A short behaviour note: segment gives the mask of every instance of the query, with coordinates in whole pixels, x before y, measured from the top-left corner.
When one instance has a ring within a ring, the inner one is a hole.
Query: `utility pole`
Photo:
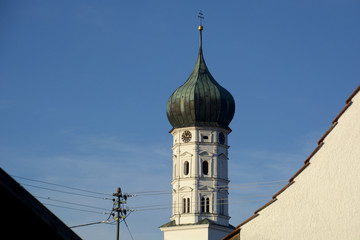
[[[114,206],[113,211],[116,212],[116,216],[115,219],[117,222],[117,227],[116,240],[119,240],[120,234],[120,220],[126,218],[126,213],[127,213],[125,208],[122,208],[122,204],[125,204],[127,199],[128,195],[121,192],[121,187],[117,188],[117,192],[112,195],[116,197],[116,199],[114,199]]]
[[[112,215],[117,222],[117,229],[116,240],[119,240],[120,234],[120,220],[124,218],[124,222],[127,216],[127,212],[132,212],[136,210],[124,208],[123,205],[126,204],[128,197],[133,197],[137,195],[126,194],[128,193],[122,193],[121,189],[119,186],[116,193],[113,193],[113,196],[117,198],[113,198],[113,207],[112,212],[116,212],[116,217],[114,213],[112,213]]]
[[[117,191],[117,199],[116,204],[117,202],[117,208],[115,208],[115,210],[117,213],[117,227],[116,236],[116,240],[119,240],[120,232],[120,203],[121,205],[120,200],[121,188],[118,188]]]

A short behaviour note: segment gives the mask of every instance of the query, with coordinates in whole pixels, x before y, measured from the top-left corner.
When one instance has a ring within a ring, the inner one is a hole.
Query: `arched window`
[[[202,213],[205,212],[205,198],[203,198],[205,197],[201,198],[201,211]]]
[[[190,213],[190,198],[183,198],[183,213]]]
[[[209,198],[206,198],[205,209],[206,213],[209,213],[210,211],[210,205]]]
[[[200,209],[202,213],[209,213],[210,211],[210,202],[208,197],[204,198],[206,197],[202,197],[201,200]]]
[[[203,173],[204,175],[208,175],[208,169],[209,171],[208,165],[208,161],[203,161],[202,166]]]
[[[224,199],[220,199],[219,202],[219,214],[221,215],[225,215],[225,200]]]
[[[189,173],[189,163],[190,162],[186,161],[184,163],[184,175],[188,175]]]
[[[190,213],[190,198],[187,198],[187,213]]]
[[[183,213],[186,213],[186,208],[187,210],[186,205],[186,198],[183,198]]]

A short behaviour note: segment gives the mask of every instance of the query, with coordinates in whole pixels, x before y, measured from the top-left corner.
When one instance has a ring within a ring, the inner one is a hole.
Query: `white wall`
[[[260,211],[258,216],[241,227],[240,240],[257,240],[304,239],[308,240],[312,239],[321,240],[337,239],[346,240],[360,239],[360,95],[359,93],[352,98],[353,103],[338,120],[337,124],[329,134],[323,139],[324,144],[310,160],[310,165],[294,179],[294,183],[283,192],[277,196],[277,201]]]
[[[171,220],[175,220],[176,224],[191,224],[196,223],[205,218],[212,220],[221,225],[228,226],[229,222],[228,209],[228,205],[224,204],[224,211],[220,215],[219,199],[223,199],[228,197],[228,163],[228,153],[227,136],[230,132],[225,129],[209,127],[189,127],[185,128],[174,129],[171,133],[173,136],[173,178],[172,182],[173,190],[173,212]],[[200,208],[202,197],[209,198],[209,213],[203,213]],[[183,212],[183,198],[190,198],[190,213]],[[186,143],[182,141],[181,136],[184,131],[190,131],[192,136],[190,141]],[[208,161],[208,174],[204,174],[202,170],[202,161]],[[225,134],[225,144],[220,144],[218,140],[218,136],[221,131]],[[184,163],[189,162],[189,173],[184,175]],[[225,187],[221,191],[219,186]]]
[[[196,225],[187,225],[179,226],[165,227],[160,229],[164,232],[164,240],[217,240],[221,239],[231,232],[233,229],[216,225],[202,224],[198,224]]]
[[[164,232],[164,240],[193,240],[191,239],[198,240],[208,240],[208,229],[207,225],[202,226],[196,225],[192,226],[184,227],[172,227],[168,228],[164,231],[164,229],[160,229]]]

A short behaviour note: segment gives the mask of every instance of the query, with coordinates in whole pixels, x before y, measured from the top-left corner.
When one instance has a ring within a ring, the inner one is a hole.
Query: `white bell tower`
[[[205,63],[202,48],[202,34],[203,26],[199,25],[200,47],[197,62],[188,80],[173,93],[167,102],[167,116],[173,128],[170,132],[173,137],[173,152],[172,205],[172,212],[171,221],[159,227],[164,233],[164,240],[218,240],[224,237],[234,230],[233,226],[229,225],[228,200],[228,134],[232,131],[228,126],[235,114],[235,103],[231,94],[217,83],[210,73]]]
[[[227,136],[230,131],[225,129],[217,128],[195,127],[172,129],[173,141],[173,168],[172,193],[172,213],[171,222],[160,227],[165,236],[164,240],[190,239],[199,240],[220,239],[234,230],[229,226],[228,201],[228,153]]]
[[[175,224],[192,224],[200,222],[205,219],[207,219],[227,227],[229,218],[228,213],[228,152],[227,137],[229,130],[218,128],[194,127],[183,128],[175,129],[170,133],[173,135],[173,160],[172,201],[173,208],[171,220],[175,220]]]

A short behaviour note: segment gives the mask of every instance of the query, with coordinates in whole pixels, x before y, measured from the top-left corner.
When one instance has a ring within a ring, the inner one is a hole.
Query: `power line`
[[[152,205],[142,206],[132,207],[133,209],[146,208],[156,207],[163,206],[169,206],[170,205],[171,206],[173,204],[169,203],[167,204],[162,204]]]
[[[62,208],[67,209],[79,211],[91,213],[102,214],[102,215],[107,213],[102,212],[98,212],[94,211],[81,209],[77,208],[68,207],[54,204],[46,203],[41,203],[44,204],[46,206],[50,206]]]
[[[173,204],[169,203],[166,204],[160,204],[150,205],[140,206],[130,207],[136,211],[158,210],[166,209],[170,209],[174,207],[179,209],[181,207],[182,203],[175,204],[178,206],[173,206]],[[83,204],[60,200],[47,197],[36,196],[37,198],[47,200],[63,203],[70,204],[78,206],[85,207],[102,210],[109,211],[109,209]],[[267,200],[269,199],[262,199],[260,200],[247,200],[226,202],[218,203],[214,203],[214,206],[221,205],[227,205],[235,203],[239,203],[250,202]],[[52,206],[59,207],[74,210],[86,212],[101,213],[99,212],[89,211],[84,209],[74,208],[63,206],[52,204],[44,203],[42,204]],[[244,199],[245,199],[268,196],[266,195],[251,195],[253,196],[248,196],[232,197],[231,199]],[[218,199],[218,201],[223,200],[231,200],[229,199],[231,198],[220,198],[222,199]],[[108,219],[107,218],[108,221],[111,216],[112,212],[111,212]],[[192,205],[195,204],[194,202]]]
[[[109,199],[113,200],[113,198],[104,198],[87,194],[83,194],[79,193],[66,191],[40,186],[30,184],[22,183],[21,182],[22,185],[37,188],[55,192],[58,192],[67,194],[79,196],[92,198],[99,199]],[[282,185],[281,183],[276,184],[258,185],[261,184],[270,183],[283,182],[282,181],[278,180],[280,181],[264,182],[255,183],[239,184],[234,184],[231,186],[239,186],[236,188],[245,189],[252,188],[267,187],[271,187],[275,186]],[[147,190],[148,194],[138,195],[135,194],[130,196],[148,196],[151,195],[167,194],[171,194],[171,192],[170,191],[166,193],[162,193],[159,191],[153,191],[154,193],[149,193],[152,192]],[[225,190],[228,188],[224,187],[220,190]],[[56,200],[52,199],[50,200],[56,201]],[[130,194],[126,194],[129,196],[131,195]],[[182,192],[186,192],[188,191],[184,191]],[[46,199],[50,199],[49,197]],[[57,201],[61,201],[62,200],[58,200]]]
[[[26,186],[28,186],[41,189],[57,192],[61,192],[62,193],[74,195],[86,197],[100,199],[104,199],[106,198],[100,197],[89,195],[83,194],[71,192],[61,190],[53,189],[45,187],[38,186],[29,184],[21,183],[21,185]]]
[[[172,192],[170,191],[166,193],[155,193],[143,194],[137,195],[139,194],[133,194],[137,197],[147,196],[164,195],[172,194]],[[283,184],[275,184],[271,185],[262,185],[254,186],[242,187],[237,188],[239,189],[247,189],[251,188],[266,187],[272,187],[281,185]],[[190,192],[192,191],[190,190],[186,191],[182,191],[183,193]],[[222,190],[227,190],[230,188],[223,187],[225,188],[221,189]]]
[[[218,186],[214,187],[221,190],[225,190],[229,188],[242,188],[240,189],[248,188],[267,187],[278,186],[283,182],[288,180],[276,180],[278,181],[257,182],[227,185],[223,186]],[[178,209],[183,205],[180,201],[179,203],[174,206],[171,204],[161,204],[142,206],[134,207],[135,211],[141,211],[156,210],[169,209],[173,208]],[[46,182],[44,181],[32,179],[17,176],[13,176],[15,177],[30,181],[48,184],[53,185],[59,187],[63,187],[74,190],[79,191],[86,192],[94,194],[113,196],[109,194],[86,190],[85,189],[75,188],[59,184]],[[85,197],[89,197],[99,199],[104,199],[104,198],[87,194],[83,194],[56,189],[39,186],[28,184],[23,183],[23,185],[42,189],[57,192],[74,195]],[[58,202],[96,209],[104,210],[108,210],[108,209],[77,203],[71,202],[55,199],[48,197],[39,197],[39,198]],[[136,196],[143,196],[156,195],[169,194],[172,192],[167,190],[166,191],[162,190],[156,190],[152,191],[133,192],[132,194],[136,194]],[[217,203],[213,203],[213,207],[220,205],[236,203],[252,202],[257,201],[263,201],[268,199],[255,200],[239,201],[233,201],[229,202],[230,198],[222,198],[217,201],[223,200],[226,202]],[[103,214],[103,213],[81,209],[63,206],[52,204],[43,204],[46,205],[74,210],[85,212],[98,213]],[[247,198],[263,196],[265,195],[258,195],[256,196],[249,196],[233,197],[230,199],[239,198]],[[131,196],[128,193],[127,196]],[[109,199],[114,199],[110,198],[106,198]],[[269,184],[274,183],[276,184]]]
[[[68,227],[70,228],[74,228],[88,226],[102,223],[106,223],[109,221],[98,221],[100,222],[96,222],[84,224],[72,226]]]
[[[136,209],[137,212],[138,210],[139,209],[143,209],[156,207],[171,206],[173,205],[170,203],[165,203],[163,204],[149,205],[143,206],[139,206],[131,207],[132,209]],[[233,199],[248,199],[250,198],[265,197],[270,195],[249,195],[251,196],[247,196],[231,197],[232,200]],[[217,200],[229,200],[230,198],[221,198]],[[220,203],[219,204],[220,206]]]
[[[228,186],[237,186],[243,189],[244,188],[267,187],[277,186],[277,185],[286,180],[277,180],[279,181],[258,182],[238,184],[233,184]],[[23,185],[42,189],[52,191],[68,194],[99,199],[105,199],[100,197],[91,195],[77,193],[50,188],[44,187],[28,184],[23,183]],[[158,209],[168,209],[173,204],[155,204],[157,205],[142,206],[136,207],[137,211],[149,210]],[[68,204],[71,204],[79,206],[86,207],[103,210],[109,210],[107,209],[93,206],[82,204],[53,199],[49,197],[45,198],[46,197],[38,197],[40,198],[48,200],[60,202]],[[172,192],[165,193],[161,190],[157,190],[153,191],[133,192],[136,193],[145,193],[142,195],[149,195],[168,194]],[[222,186],[217,186],[218,188],[227,189],[226,187]],[[229,198],[223,198],[217,200],[229,200]],[[33,181],[39,182],[43,182],[43,181],[31,179]],[[60,184],[51,183],[51,184],[56,186]],[[276,184],[269,185],[269,183],[280,183]],[[231,197],[234,198],[245,198],[243,197]],[[91,191],[83,190],[87,192],[93,192]],[[162,208],[162,206],[167,206],[166,208]],[[268,184],[266,185],[259,185],[261,184]],[[53,206],[62,207],[57,205]],[[67,187],[71,189],[73,187]],[[155,207],[161,207],[159,208],[153,208]],[[23,177],[15,176],[21,178]],[[105,195],[110,195],[109,193]],[[72,209],[71,207],[67,209]],[[99,194],[101,193],[96,192]],[[26,179],[28,178],[23,178]],[[138,196],[140,195],[135,195]],[[252,196],[247,196],[250,197]]]
[[[219,185],[214,187],[215,189],[219,188],[223,190],[232,189],[243,189],[257,187],[269,187],[274,186],[281,185],[282,182],[286,182],[289,180],[274,180],[276,181],[256,182],[236,184],[231,184],[224,186]],[[78,188],[73,187],[55,183],[39,180],[23,177],[14,175],[10,175],[13,177],[25,180],[30,181],[56,186],[78,191],[90,193],[99,195],[112,196],[112,194],[105,193]],[[141,196],[162,195],[166,194],[170,194],[173,192],[168,189],[164,190],[142,191],[135,192],[129,193],[132,195]],[[42,187],[29,184],[22,183],[22,185],[34,187],[43,189],[53,191],[76,195],[80,196],[104,199],[104,198],[88,195],[70,192]],[[279,184],[267,185],[270,183],[277,183]],[[105,198],[108,199],[110,198]]]
[[[164,207],[163,207],[155,208],[147,207],[149,208],[138,209],[134,208],[134,211],[143,211],[160,210],[171,209],[175,207],[175,209],[179,210],[182,206],[182,203],[178,203],[174,206],[171,205],[173,204],[164,204],[164,206]],[[257,199],[251,200],[235,201],[219,203],[215,203],[213,204],[214,206],[223,205],[228,205],[236,203],[243,203],[254,202],[269,201],[269,199],[267,198],[265,199]],[[195,203],[192,203],[191,206],[195,206]],[[165,206],[169,206],[167,207],[165,207]]]
[[[266,195],[251,195],[249,196],[241,196],[237,197],[225,198],[217,199],[217,201],[224,200],[228,200],[224,203],[214,203],[214,206],[221,205],[226,205],[234,203],[240,203],[249,202],[260,201],[269,200],[267,199],[255,200],[237,201],[233,201],[229,202],[230,199],[244,199],[268,196]],[[137,211],[158,210],[165,209],[170,209],[174,207],[173,204],[171,203],[167,203],[169,204],[159,204],[142,206],[131,207]],[[57,200],[49,198],[44,198],[44,199],[56,201],[81,206],[94,208],[104,210],[108,210],[108,209],[91,206],[87,205],[74,203],[60,200]],[[181,207],[182,203],[178,203],[175,207],[179,209]],[[270,186],[275,186],[273,185],[267,185]]]
[[[230,184],[227,186],[238,186],[242,185],[240,186],[247,185],[255,185],[264,184],[275,183],[286,182],[289,180],[275,180],[275,181],[259,182],[244,183],[238,184]],[[218,186],[216,187],[220,187],[222,186]]]
[[[29,181],[41,183],[55,186],[60,187],[61,187],[73,190],[85,192],[94,194],[103,195],[112,196],[111,194],[98,192],[84,189],[72,187],[60,184],[54,183],[49,182],[40,180],[32,179],[24,177],[14,175],[10,175],[13,177]]]
[[[43,199],[47,200],[52,201],[63,203],[70,204],[78,206],[86,207],[96,209],[109,211],[109,209],[103,208],[98,207],[89,205],[76,203],[72,202],[66,201],[55,199],[48,197],[34,196],[39,199]]]
[[[123,219],[123,220],[126,226],[130,236],[132,240],[134,240],[134,239],[129,227],[128,226],[127,222],[125,220],[126,218]],[[131,212],[126,216],[127,218],[131,213]]]
[[[146,196],[161,195],[165,195],[173,193],[172,192],[168,190],[167,192],[159,193],[149,193],[141,194],[137,194],[131,193],[134,195],[138,197],[139,196]]]
[[[115,222],[110,222],[110,220],[109,220],[112,215],[112,212],[114,211],[111,211],[108,218],[106,220],[95,222],[83,224],[72,226],[69,228],[74,228],[88,226],[102,223],[111,224]]]
[[[283,185],[283,183],[276,183],[278,184],[258,185],[247,186],[239,187],[235,187],[235,189],[247,189],[251,188],[266,187],[272,187],[276,186]],[[220,190],[226,190],[230,189],[230,188],[230,187],[225,187],[222,189]],[[232,189],[234,189],[234,187],[231,187],[231,190]]]
[[[157,210],[161,210],[170,209],[173,207],[165,207],[163,208],[158,208],[144,209],[135,210],[136,212],[140,211],[144,211]]]
[[[281,182],[286,182],[289,180],[279,180],[281,181],[264,182],[254,183],[240,184],[236,184],[225,186],[217,186],[212,188],[222,190],[237,189],[245,189],[263,187],[269,187],[278,186],[284,184]],[[130,193],[133,194],[136,196],[148,196],[159,195],[172,194],[172,191],[170,190],[166,190],[168,191],[149,191],[141,193],[139,192],[134,192]],[[269,184],[267,183],[277,183],[275,184]],[[191,192],[189,191],[182,191],[185,192]]]
[[[174,208],[179,210],[182,206],[182,203],[177,203],[174,207],[173,204],[162,204],[152,205],[142,206],[132,207],[132,210],[126,209],[131,212],[132,211],[141,211],[162,210],[170,209]],[[54,204],[46,203],[43,202],[44,205],[49,206],[57,207],[66,209],[78,211],[91,213],[102,214],[107,214],[104,212],[100,212],[70,207],[59,205]],[[213,205],[214,207],[218,205],[228,205],[236,203],[256,202],[270,200],[268,199],[256,199],[252,200],[248,200],[234,201],[228,202],[230,201],[215,203]],[[81,206],[94,208],[104,210],[108,210],[110,209],[100,208],[96,207],[87,205],[74,203],[60,200],[51,199],[43,197],[38,197],[38,198],[60,202],[77,205]],[[255,196],[250,196],[236,197],[239,198],[246,198],[257,197],[266,196],[264,195],[253,195]],[[111,211],[108,219],[104,221],[109,221],[110,218],[113,211]],[[220,200],[229,200],[229,198],[223,198],[221,199],[217,199]],[[195,206],[195,202],[190,205]]]
[[[132,240],[135,240],[125,219],[129,216],[132,211],[148,211],[167,210],[172,209],[174,214],[182,212],[183,202],[179,200],[177,203],[167,204],[158,204],[134,207],[133,209],[126,208],[120,205],[126,203],[126,198],[132,196],[145,196],[171,194],[172,190],[159,190],[136,192],[130,193],[132,195],[119,192],[115,194],[110,194],[87,190],[49,182],[16,176],[14,177],[33,182],[51,185],[57,187],[70,189],[73,191],[66,191],[48,187],[22,183],[22,185],[41,189],[56,192],[73,195],[98,199],[109,199],[113,200],[114,204],[109,216],[106,220],[88,223],[72,226],[69,228],[75,228],[95,225],[103,223],[112,225],[117,223],[117,239],[119,236],[120,222],[124,222]],[[216,201],[212,201],[210,211],[213,213],[219,213],[224,214],[225,208],[219,208],[217,207],[237,203],[259,202],[266,201],[270,199],[254,199],[250,200],[249,198],[256,198],[265,196],[267,195],[254,195],[252,196],[245,196],[217,199]],[[276,180],[278,181],[258,182],[235,184],[227,184],[210,187],[211,191],[215,189],[221,192],[230,189],[243,189],[265,187],[271,187],[280,185],[289,180]],[[67,201],[46,197],[36,196],[40,199],[78,206],[82,207],[109,211],[109,209],[90,205]],[[99,214],[109,214],[102,212],[82,209],[47,203],[43,203],[44,205],[78,211]],[[192,212],[197,203],[194,201],[190,204]],[[248,200],[230,201],[230,199],[246,199]],[[105,196],[112,196],[113,198],[107,198],[101,197],[98,195]],[[111,216],[113,216],[115,220],[110,220]],[[184,192],[191,192],[189,191],[181,191]],[[117,202],[114,198],[117,197]],[[200,209],[195,210],[200,212]],[[117,215],[115,218],[115,211]],[[88,194],[82,194],[84,193],[90,193]],[[115,203],[117,204],[115,208]]]
[[[141,194],[156,193],[165,193],[169,192],[169,189],[165,189],[167,190],[161,190],[147,191],[137,192],[133,192],[130,194],[134,194],[136,195]]]
[[[21,185],[28,186],[41,189],[57,192],[74,195],[92,198],[101,199],[112,199],[110,198],[106,198],[95,196],[84,194],[77,193],[71,192],[55,189],[44,187],[34,185],[30,184],[21,183]],[[270,187],[282,185],[282,184],[278,183],[280,184],[266,185],[257,185],[245,187],[239,187],[242,189],[254,188],[261,187]],[[172,192],[168,191],[170,192],[164,193],[156,193],[150,194],[152,193],[139,195],[133,193],[130,195],[135,196],[145,196],[156,195],[171,194]],[[221,190],[224,190],[229,189],[225,187]],[[190,192],[188,191],[182,191],[185,192]]]

